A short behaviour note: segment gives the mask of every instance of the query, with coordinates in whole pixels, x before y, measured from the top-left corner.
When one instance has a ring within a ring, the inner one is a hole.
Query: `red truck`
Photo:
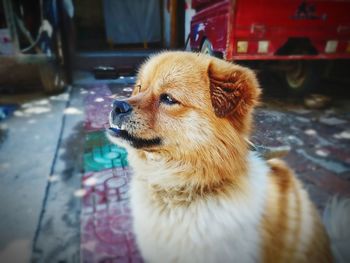
[[[332,61],[340,59],[350,59],[350,0],[223,0],[192,0],[192,8],[196,10],[191,22],[190,44],[192,50],[199,51],[224,58],[229,61],[247,61],[264,62],[255,64],[273,66],[282,72],[287,87],[297,92],[314,87],[322,74],[322,66],[326,65],[325,61]]]

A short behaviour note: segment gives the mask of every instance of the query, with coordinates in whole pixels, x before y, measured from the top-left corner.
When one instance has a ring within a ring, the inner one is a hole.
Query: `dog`
[[[154,55],[140,67],[132,97],[121,101],[115,101],[109,117],[110,128],[106,135],[112,142],[125,147],[129,153],[129,161],[134,173],[130,188],[130,198],[134,230],[140,251],[146,262],[243,262],[333,262],[329,239],[318,213],[300,182],[286,163],[278,159],[264,160],[249,149],[248,139],[252,128],[252,111],[259,101],[261,90],[255,75],[250,69],[202,54],[176,51]]]

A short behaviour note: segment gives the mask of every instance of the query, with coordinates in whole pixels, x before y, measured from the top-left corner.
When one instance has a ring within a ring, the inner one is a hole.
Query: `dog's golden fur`
[[[129,118],[124,125],[125,130],[134,138],[149,140],[159,139],[161,143],[137,147],[130,146],[131,142],[125,139],[109,136],[112,141],[124,145],[129,151],[130,162],[135,172],[131,187],[131,200],[136,238],[145,259],[152,262],[248,262],[332,262],[331,255],[327,237],[317,212],[293,172],[281,160],[271,160],[265,163],[250,152],[246,140],[249,136],[252,125],[252,112],[259,99],[260,89],[254,73],[246,68],[204,55],[184,52],[165,52],[151,58],[140,69],[133,95],[126,101],[134,108]],[[176,103],[170,104],[164,103],[161,98],[164,94],[169,95]]]

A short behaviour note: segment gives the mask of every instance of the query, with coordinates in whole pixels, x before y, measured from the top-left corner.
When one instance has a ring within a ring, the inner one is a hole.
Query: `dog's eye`
[[[165,104],[170,105],[178,104],[179,102],[173,98],[168,94],[161,94],[160,97],[160,102]]]

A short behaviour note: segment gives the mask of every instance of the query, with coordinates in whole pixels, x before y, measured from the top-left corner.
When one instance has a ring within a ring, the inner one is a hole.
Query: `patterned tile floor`
[[[131,231],[131,224],[130,211],[128,205],[128,188],[130,177],[130,171],[127,161],[127,154],[124,149],[109,143],[105,136],[105,128],[108,127],[108,114],[111,108],[111,102],[116,97],[112,95],[112,90],[118,93],[119,98],[129,96],[132,89],[124,85],[117,85],[111,86],[103,85],[100,85],[87,89],[88,93],[85,100],[85,132],[84,169],[85,173],[82,179],[82,185],[85,192],[82,201],[81,224],[81,262],[87,263],[106,262],[130,262],[134,263],[143,262],[137,249],[133,235]]]

